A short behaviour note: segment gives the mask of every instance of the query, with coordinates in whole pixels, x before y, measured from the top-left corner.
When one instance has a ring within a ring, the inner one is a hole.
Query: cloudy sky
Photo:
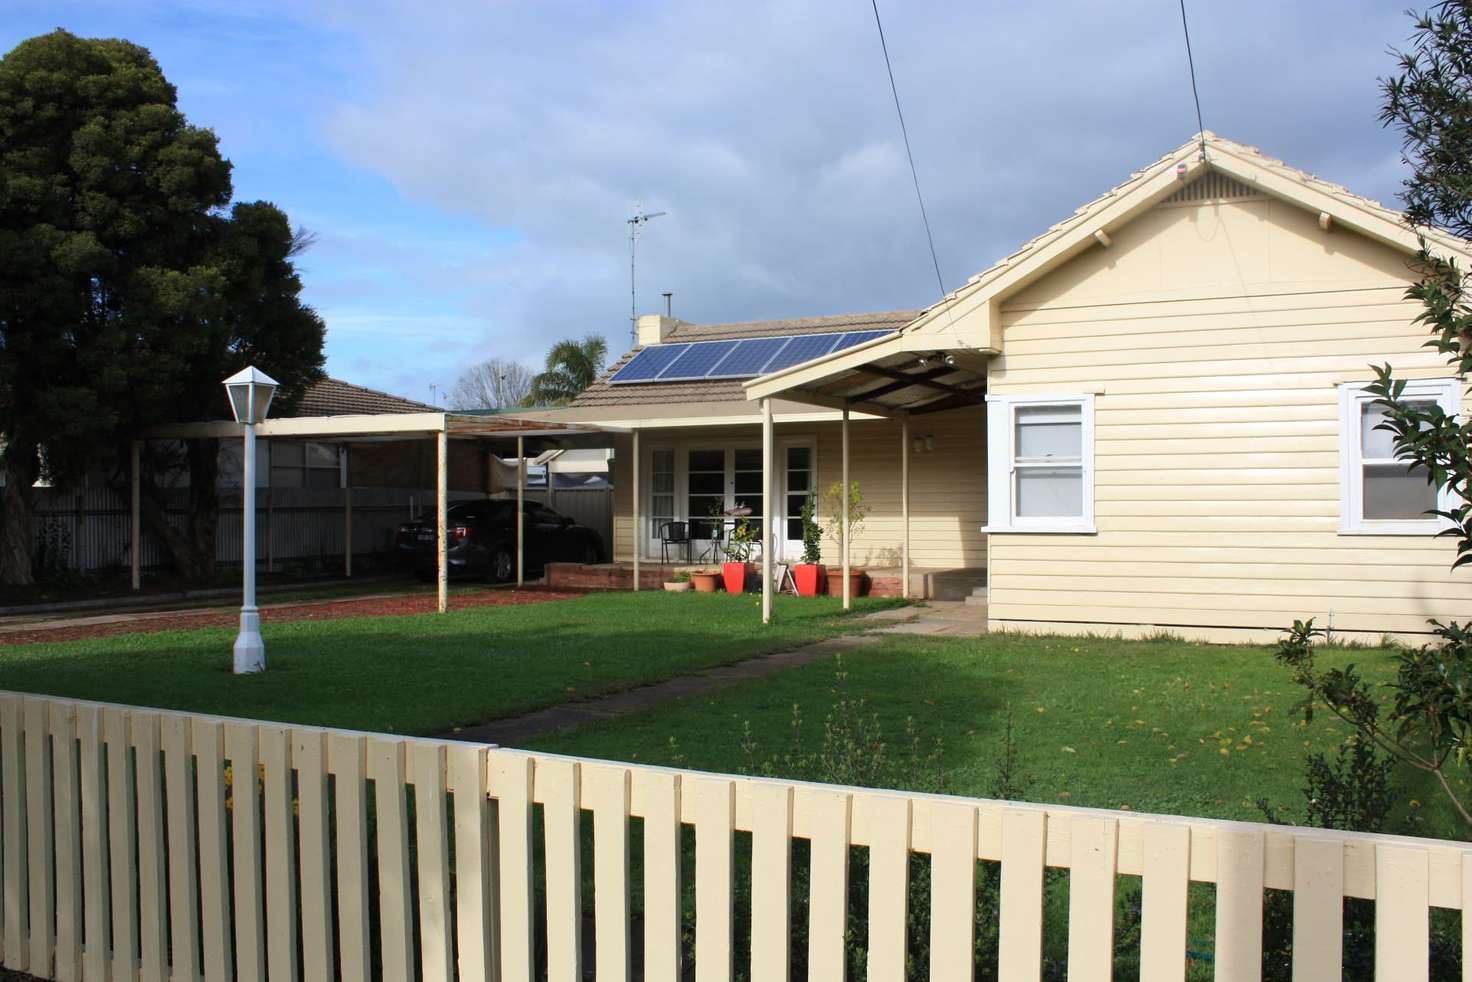
[[[627,219],[635,206],[667,212],[639,240],[639,311],[654,312],[672,290],[676,315],[699,322],[918,307],[938,297],[868,0],[667,3],[464,0],[233,0],[211,4],[148,0],[0,0],[0,50],[58,26],[86,36],[123,36],[153,50],[193,122],[214,128],[234,169],[237,198],[273,200],[320,238],[302,260],[307,296],[328,323],[328,370],[338,377],[424,399],[471,363],[494,355],[536,364],[552,340],[600,332],[616,353],[628,345]],[[984,4],[881,0],[881,9],[946,286],[951,288],[1140,166],[1186,140],[1196,130],[1177,0]],[[1396,2],[1187,1],[1206,127],[1389,203],[1403,178],[1396,137],[1379,127],[1377,78],[1395,67],[1388,48],[1405,42],[1410,23]]]

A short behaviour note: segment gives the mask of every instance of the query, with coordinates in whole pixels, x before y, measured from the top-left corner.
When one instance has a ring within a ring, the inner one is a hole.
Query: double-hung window
[[[1093,532],[1093,395],[1088,395],[988,396],[988,532]]]
[[[1364,384],[1340,387],[1341,532],[1347,534],[1378,534],[1401,535],[1434,534],[1446,526],[1445,520],[1427,512],[1451,508],[1451,496],[1430,482],[1426,470],[1396,458],[1393,431],[1380,428],[1387,418],[1384,408],[1375,404],[1376,398]],[[1459,387],[1455,379],[1406,381],[1401,400],[1419,409],[1438,404],[1450,417],[1458,415]]]

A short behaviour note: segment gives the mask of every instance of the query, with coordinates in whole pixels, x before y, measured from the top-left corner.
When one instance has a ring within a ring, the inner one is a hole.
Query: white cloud
[[[937,293],[869,7],[853,3],[618,4],[452,0],[432,6],[385,1],[318,8],[316,18],[358,40],[365,87],[329,114],[325,138],[348,161],[388,178],[406,197],[520,234],[519,240],[411,272],[430,289],[462,289],[487,351],[532,359],[553,338],[603,330],[618,348],[626,335],[626,219],[634,202],[671,213],[649,226],[640,243],[640,307],[657,309],[661,290],[674,291],[676,312],[696,321],[917,306]],[[1074,3],[1033,5],[885,3],[888,37],[947,285],[953,286],[1194,132],[1195,122],[1176,8],[1159,2]],[[1298,6],[1258,1],[1190,5],[1206,125],[1373,196],[1392,200],[1400,175],[1394,136],[1378,127],[1376,75],[1394,69],[1385,49],[1408,32],[1405,16],[1385,4],[1340,2]]]

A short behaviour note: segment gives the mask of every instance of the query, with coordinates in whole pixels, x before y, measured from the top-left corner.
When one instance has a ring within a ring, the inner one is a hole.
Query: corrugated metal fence
[[[42,564],[49,570],[80,572],[125,568],[129,562],[131,536],[129,507],[126,498],[107,487],[91,487],[78,490],[37,489],[33,539],[35,552],[46,557]],[[285,563],[334,558],[343,556],[345,490],[339,489],[262,488],[257,495],[257,556],[268,568]],[[387,552],[392,546],[394,530],[400,522],[433,514],[433,490],[352,488],[352,543],[355,556]],[[557,490],[552,507],[600,533],[606,545],[611,541],[612,491],[608,489]],[[215,558],[221,563],[239,563],[241,551],[241,504],[238,490],[221,491]],[[145,569],[166,566],[169,558],[154,536],[144,533],[141,563]],[[175,528],[183,529],[186,521],[186,490],[172,491],[166,515]],[[545,492],[528,492],[528,500],[544,502]]]

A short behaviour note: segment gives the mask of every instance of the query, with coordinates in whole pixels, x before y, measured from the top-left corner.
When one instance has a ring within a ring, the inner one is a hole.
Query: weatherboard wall
[[[1443,357],[1422,348],[1427,330],[1414,322],[1420,307],[1402,296],[1413,275],[1407,257],[1349,231],[1320,229],[1315,216],[1274,198],[1161,205],[1121,230],[1111,230],[1112,247],[1092,249],[1002,304],[1003,354],[992,363],[991,393],[1095,393],[1095,535],[998,533],[989,537],[990,614],[993,628],[1144,633],[1163,628],[1188,636],[1222,640],[1274,637],[1297,617],[1312,617],[1350,638],[1425,632],[1427,618],[1466,618],[1472,598],[1472,574],[1450,572],[1454,544],[1444,537],[1341,535],[1338,385],[1370,380],[1369,363],[1389,362],[1408,377],[1448,376]]]
[[[930,436],[933,449],[911,454],[911,561],[916,567],[939,568],[981,567],[985,564],[986,536],[979,530],[985,521],[985,411],[980,406],[912,418],[911,438]],[[856,565],[889,568],[900,566],[903,535],[899,420],[855,420],[850,423],[850,477],[859,483],[870,513],[853,544],[852,559]],[[641,447],[760,445],[760,428],[755,425],[724,427],[641,430]],[[841,468],[841,430],[838,422],[777,424],[776,440],[811,438],[816,449],[819,489],[827,488],[839,480]],[[627,563],[633,559],[631,469],[632,437],[619,435],[614,463],[616,560]],[[832,540],[824,540],[824,562],[837,565],[838,549]],[[640,475],[646,510],[649,474]]]

